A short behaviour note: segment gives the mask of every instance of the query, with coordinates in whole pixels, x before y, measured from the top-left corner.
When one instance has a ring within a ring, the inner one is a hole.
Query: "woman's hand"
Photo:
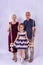
[[[11,42],[10,47],[13,47],[14,45],[14,43],[12,43]]]

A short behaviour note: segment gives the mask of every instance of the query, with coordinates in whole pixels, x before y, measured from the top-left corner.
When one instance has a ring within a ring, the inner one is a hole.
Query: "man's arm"
[[[34,32],[33,37],[35,37],[36,33],[36,27],[37,26],[33,27],[33,34]]]

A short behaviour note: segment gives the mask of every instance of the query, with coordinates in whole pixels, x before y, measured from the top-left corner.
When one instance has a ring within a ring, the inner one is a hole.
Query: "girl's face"
[[[22,25],[20,25],[19,28],[20,31],[24,31],[24,26]]]

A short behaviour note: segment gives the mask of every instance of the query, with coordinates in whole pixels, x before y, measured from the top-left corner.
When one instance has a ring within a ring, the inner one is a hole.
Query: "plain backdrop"
[[[23,22],[25,19],[25,13],[26,11],[30,11],[31,15],[31,18],[35,20],[36,24],[37,31],[36,31],[35,44],[34,42],[35,46],[34,44],[35,50],[35,56],[38,56],[43,55],[43,0],[0,0],[0,53],[8,53],[8,37],[7,26],[8,24],[11,20],[11,16],[12,14],[16,14],[17,15],[17,19],[19,22]]]

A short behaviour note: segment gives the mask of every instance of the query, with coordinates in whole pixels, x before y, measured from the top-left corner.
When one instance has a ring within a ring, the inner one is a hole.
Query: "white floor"
[[[10,53],[0,53],[0,65],[21,65],[21,64],[19,60],[16,62],[15,63],[12,59],[12,54]],[[23,65],[43,65],[43,57],[41,56],[37,56],[39,57],[36,57],[32,63],[26,62],[23,63]]]

